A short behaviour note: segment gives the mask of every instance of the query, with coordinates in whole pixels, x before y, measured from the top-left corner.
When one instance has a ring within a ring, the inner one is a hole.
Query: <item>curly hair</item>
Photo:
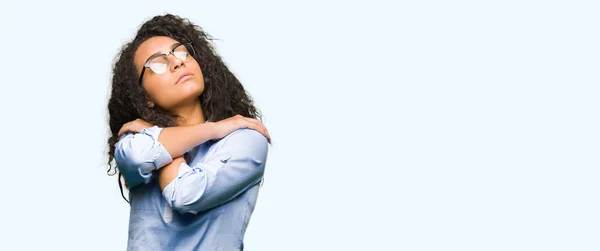
[[[112,81],[110,98],[108,102],[109,125],[111,133],[108,143],[108,175],[112,176],[119,173],[118,182],[122,197],[127,201],[123,193],[123,181],[117,168],[113,165],[115,146],[118,140],[118,132],[125,123],[140,118],[160,127],[167,127],[176,126],[175,120],[177,116],[157,106],[151,108],[147,106],[148,96],[144,88],[138,82],[139,74],[134,63],[134,56],[137,49],[143,42],[152,37],[159,36],[166,36],[183,43],[190,43],[194,50],[193,56],[201,68],[204,78],[204,91],[199,97],[205,118],[211,121],[218,121],[238,114],[247,117],[260,119],[260,113],[254,105],[252,99],[235,75],[228,68],[221,58],[216,52],[212,43],[214,39],[200,27],[194,24],[187,19],[171,14],[167,14],[154,17],[142,24],[133,40],[124,44],[120,51],[116,56],[112,71]]]

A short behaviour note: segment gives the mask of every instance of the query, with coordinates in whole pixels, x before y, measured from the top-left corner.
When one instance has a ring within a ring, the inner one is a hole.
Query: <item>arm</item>
[[[131,188],[142,183],[148,183],[152,176],[152,171],[157,170],[181,156],[188,150],[211,139],[214,131],[214,123],[206,123],[190,126],[162,128],[155,126],[141,130],[140,133],[135,134],[129,133],[124,135],[117,143],[115,150],[115,160],[120,171],[127,181],[129,188]]]
[[[174,158],[182,156],[185,152],[194,147],[214,138],[216,133],[215,123],[210,122],[187,126],[168,127],[163,129],[157,141],[162,144],[168,152],[171,157]]]
[[[211,139],[219,139],[238,129],[247,128],[253,129],[263,133],[270,143],[270,137],[266,129],[262,123],[256,119],[243,117],[239,114],[230,118],[222,120],[218,122],[209,122],[186,126],[169,127],[165,128],[154,137],[167,151],[172,159],[181,156],[190,149]],[[120,136],[127,132],[140,132],[144,129],[153,127],[153,125],[141,119],[137,119],[123,125],[118,134]]]
[[[140,184],[149,182],[152,176],[152,171],[157,169],[173,161],[172,158],[162,144],[157,140],[160,134],[163,129],[155,126],[141,130],[140,133],[128,133],[123,135],[115,145],[114,158],[120,173],[123,174],[129,188],[133,187]]]
[[[152,171],[157,170],[161,168],[183,154],[190,149],[211,139],[218,139],[240,128],[252,128],[259,131],[268,137],[268,133],[262,124],[257,120],[248,118],[238,115],[215,123],[210,122],[194,125],[163,128],[153,126],[142,120],[135,120],[124,125],[119,134],[127,132],[133,132],[136,134],[128,133],[124,134],[117,143],[115,147],[115,160],[120,171],[124,176],[130,188],[142,183],[148,183],[152,177]]]
[[[260,182],[264,173],[268,149],[268,141],[264,136],[254,130],[242,129],[234,132],[216,143],[207,154],[207,158],[203,162],[191,167],[182,160],[178,163],[174,162],[168,165],[160,171],[159,182],[164,197],[171,206],[182,213],[197,213],[224,204]]]

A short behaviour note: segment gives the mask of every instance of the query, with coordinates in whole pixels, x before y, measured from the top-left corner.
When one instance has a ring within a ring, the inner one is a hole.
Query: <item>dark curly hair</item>
[[[154,17],[142,24],[133,40],[123,45],[115,60],[112,71],[112,82],[110,98],[108,104],[109,123],[111,135],[108,141],[108,175],[112,176],[118,173],[118,169],[113,164],[115,145],[118,140],[118,132],[125,123],[140,118],[160,127],[167,127],[176,126],[175,120],[177,116],[157,106],[151,108],[147,106],[148,98],[143,86],[139,84],[139,74],[134,63],[134,56],[137,49],[143,42],[152,37],[159,36],[166,36],[183,43],[190,43],[194,50],[193,56],[201,68],[204,78],[204,90],[199,99],[206,119],[215,122],[238,114],[247,117],[260,119],[260,113],[254,105],[252,99],[235,75],[228,68],[221,58],[216,52],[212,43],[214,39],[200,27],[192,23],[187,19],[171,14],[166,14]],[[121,194],[126,201],[123,191],[123,181],[119,172],[118,181]]]

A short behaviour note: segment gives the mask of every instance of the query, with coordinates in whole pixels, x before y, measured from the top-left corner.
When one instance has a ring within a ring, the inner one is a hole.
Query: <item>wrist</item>
[[[215,122],[206,122],[205,125],[205,130],[207,130],[207,133],[209,137],[209,140],[217,139],[218,137],[218,135],[217,126]]]

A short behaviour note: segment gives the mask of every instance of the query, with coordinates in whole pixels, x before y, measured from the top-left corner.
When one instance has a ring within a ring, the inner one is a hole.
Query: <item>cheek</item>
[[[150,97],[154,99],[161,99],[165,96],[168,96],[169,91],[169,87],[174,83],[174,78],[173,74],[165,73],[165,74],[149,76],[145,81],[145,88]]]
[[[189,67],[190,67],[192,72],[196,75],[202,75],[202,71],[198,63],[194,60],[194,61],[190,63]]]

